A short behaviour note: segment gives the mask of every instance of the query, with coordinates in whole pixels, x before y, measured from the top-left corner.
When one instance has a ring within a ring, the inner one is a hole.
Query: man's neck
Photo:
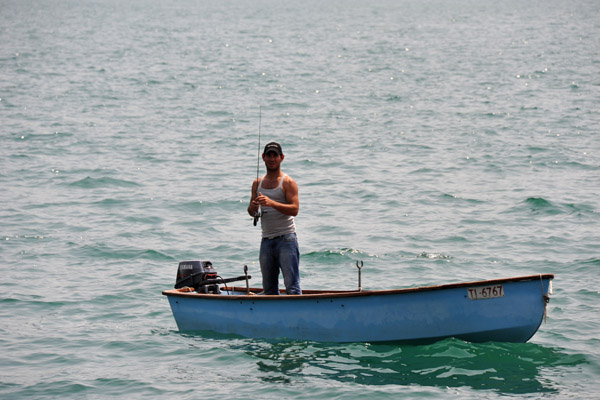
[[[280,169],[276,169],[278,170],[267,170],[266,179],[273,180],[273,181],[277,180],[283,175]]]

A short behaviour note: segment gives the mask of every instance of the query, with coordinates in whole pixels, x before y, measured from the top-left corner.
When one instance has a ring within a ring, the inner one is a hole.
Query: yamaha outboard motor
[[[179,289],[185,287],[191,287],[198,293],[208,293],[221,294],[219,284],[225,284],[225,289],[227,289],[226,283],[245,280],[248,287],[247,281],[252,277],[247,274],[247,267],[245,266],[246,275],[233,278],[224,279],[217,274],[210,261],[181,261],[179,265],[176,278],[175,289]]]
[[[221,293],[218,284],[218,276],[210,261],[184,261],[179,263],[175,286],[176,290],[185,286],[194,288],[197,293]]]

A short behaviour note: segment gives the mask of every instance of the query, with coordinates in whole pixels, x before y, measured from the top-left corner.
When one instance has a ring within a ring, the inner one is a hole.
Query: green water
[[[544,2],[335,0],[330,2],[180,0],[165,3],[152,0],[76,2],[0,0],[0,309],[0,398],[252,398],[339,399],[368,398],[595,398],[600,390],[600,273],[600,155],[599,7],[594,1]],[[262,109],[262,141],[279,140],[287,156],[282,167],[300,186],[300,213],[296,220],[300,245],[302,284],[305,289],[356,288],[356,260],[364,261],[362,281],[364,289],[397,288],[544,273],[556,274],[548,321],[527,344],[473,344],[451,339],[425,346],[319,343],[283,340],[269,341],[203,333],[179,333],[162,291],[173,286],[179,260],[210,259],[221,276],[239,276],[245,263],[256,278],[259,235],[245,211],[255,175],[259,105]]]

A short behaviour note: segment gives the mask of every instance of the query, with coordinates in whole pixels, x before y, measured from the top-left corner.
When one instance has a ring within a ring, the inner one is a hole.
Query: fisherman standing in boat
[[[252,193],[248,210],[249,215],[256,217],[257,213],[262,209],[261,218],[262,238],[259,257],[263,283],[264,294],[273,295],[279,294],[278,282],[280,269],[283,276],[287,294],[301,294],[299,267],[299,252],[294,219],[299,210],[298,186],[293,179],[281,171],[280,167],[284,157],[280,144],[272,142],[265,146],[262,156],[267,172],[265,176],[254,180],[252,187]]]

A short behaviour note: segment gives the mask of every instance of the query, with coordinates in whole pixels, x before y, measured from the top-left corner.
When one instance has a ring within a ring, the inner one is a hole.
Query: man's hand
[[[266,207],[273,207],[273,206],[275,202],[268,197],[263,195],[260,191],[259,194],[256,198],[254,202],[258,205]]]
[[[251,201],[248,207],[248,212],[251,216],[255,216],[259,211],[259,203],[256,199]]]

